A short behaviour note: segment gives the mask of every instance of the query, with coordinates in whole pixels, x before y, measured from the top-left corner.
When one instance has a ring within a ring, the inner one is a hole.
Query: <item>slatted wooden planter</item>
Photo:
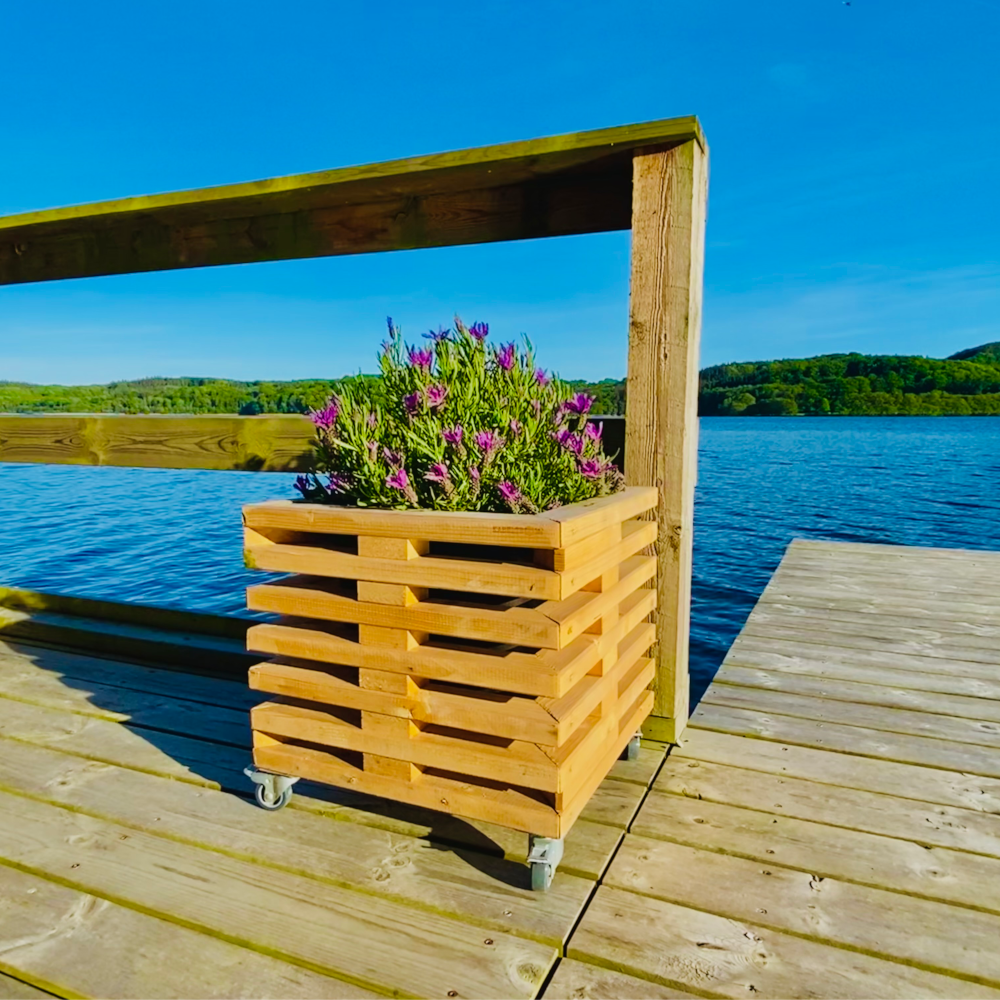
[[[283,615],[278,622],[255,625],[248,632],[248,649],[275,657],[250,668],[250,687],[277,696],[252,710],[255,766],[262,771],[314,780],[558,839],[564,835],[651,710],[654,664],[648,656],[655,632],[648,619],[655,606],[656,522],[639,518],[657,504],[656,489],[638,488],[537,515],[368,510],[289,502],[258,503],[244,508],[246,560],[249,566],[298,575],[248,589],[249,608]]]

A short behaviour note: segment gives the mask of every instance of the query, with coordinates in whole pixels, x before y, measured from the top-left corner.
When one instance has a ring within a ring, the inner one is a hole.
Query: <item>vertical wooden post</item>
[[[664,152],[633,157],[632,244],[627,411],[625,458],[626,476],[631,485],[656,485],[659,489],[657,652],[656,694],[653,711],[643,731],[651,738],[675,743],[686,726],[689,708],[688,662],[692,561],[692,534],[698,439],[697,408],[705,220],[707,193],[707,152],[694,140]]]

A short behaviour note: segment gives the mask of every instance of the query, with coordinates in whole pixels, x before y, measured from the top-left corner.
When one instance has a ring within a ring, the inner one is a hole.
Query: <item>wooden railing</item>
[[[234,415],[22,415],[0,414],[0,462],[265,472],[295,472],[307,469],[313,452],[314,427],[304,415],[272,415],[245,417]],[[618,457],[619,467],[624,468],[625,420],[617,416],[596,416],[604,425],[605,451]]]
[[[270,180],[73,207],[0,218],[0,285],[147,271],[558,236],[632,228],[632,254],[629,323],[628,419],[624,450],[628,482],[659,487],[658,660],[655,707],[645,730],[655,738],[675,742],[688,720],[688,657],[694,485],[697,455],[697,390],[708,151],[697,118],[680,118]],[[0,461],[290,472],[303,466],[311,433],[307,420],[296,416],[0,416]]]

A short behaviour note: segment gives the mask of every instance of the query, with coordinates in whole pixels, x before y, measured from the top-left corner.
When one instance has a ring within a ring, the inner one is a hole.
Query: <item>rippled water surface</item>
[[[1000,418],[702,418],[697,494],[691,667],[697,692],[711,676],[793,537],[919,545],[1000,549]],[[0,464],[0,585],[222,613],[242,613],[244,589],[252,577],[242,566],[240,508],[243,503],[292,495],[291,476],[280,475]]]

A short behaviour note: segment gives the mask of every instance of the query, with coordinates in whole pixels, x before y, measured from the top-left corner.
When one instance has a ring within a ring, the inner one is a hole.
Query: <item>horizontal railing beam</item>
[[[0,415],[0,462],[273,472],[304,471],[312,453],[313,426],[303,414],[243,417],[236,415],[5,415]]]
[[[638,153],[670,148],[689,141],[703,142],[697,118],[685,117],[233,185],[118,200],[0,218],[0,285],[115,274],[560,236],[625,229],[631,225],[632,157]]]
[[[265,472],[294,472],[307,470],[313,451],[314,427],[304,415],[127,415],[107,414],[85,415],[58,414],[50,415],[0,414],[0,462]],[[604,424],[604,446],[609,456],[618,453],[617,465],[622,466],[624,439],[624,417],[595,417]]]

